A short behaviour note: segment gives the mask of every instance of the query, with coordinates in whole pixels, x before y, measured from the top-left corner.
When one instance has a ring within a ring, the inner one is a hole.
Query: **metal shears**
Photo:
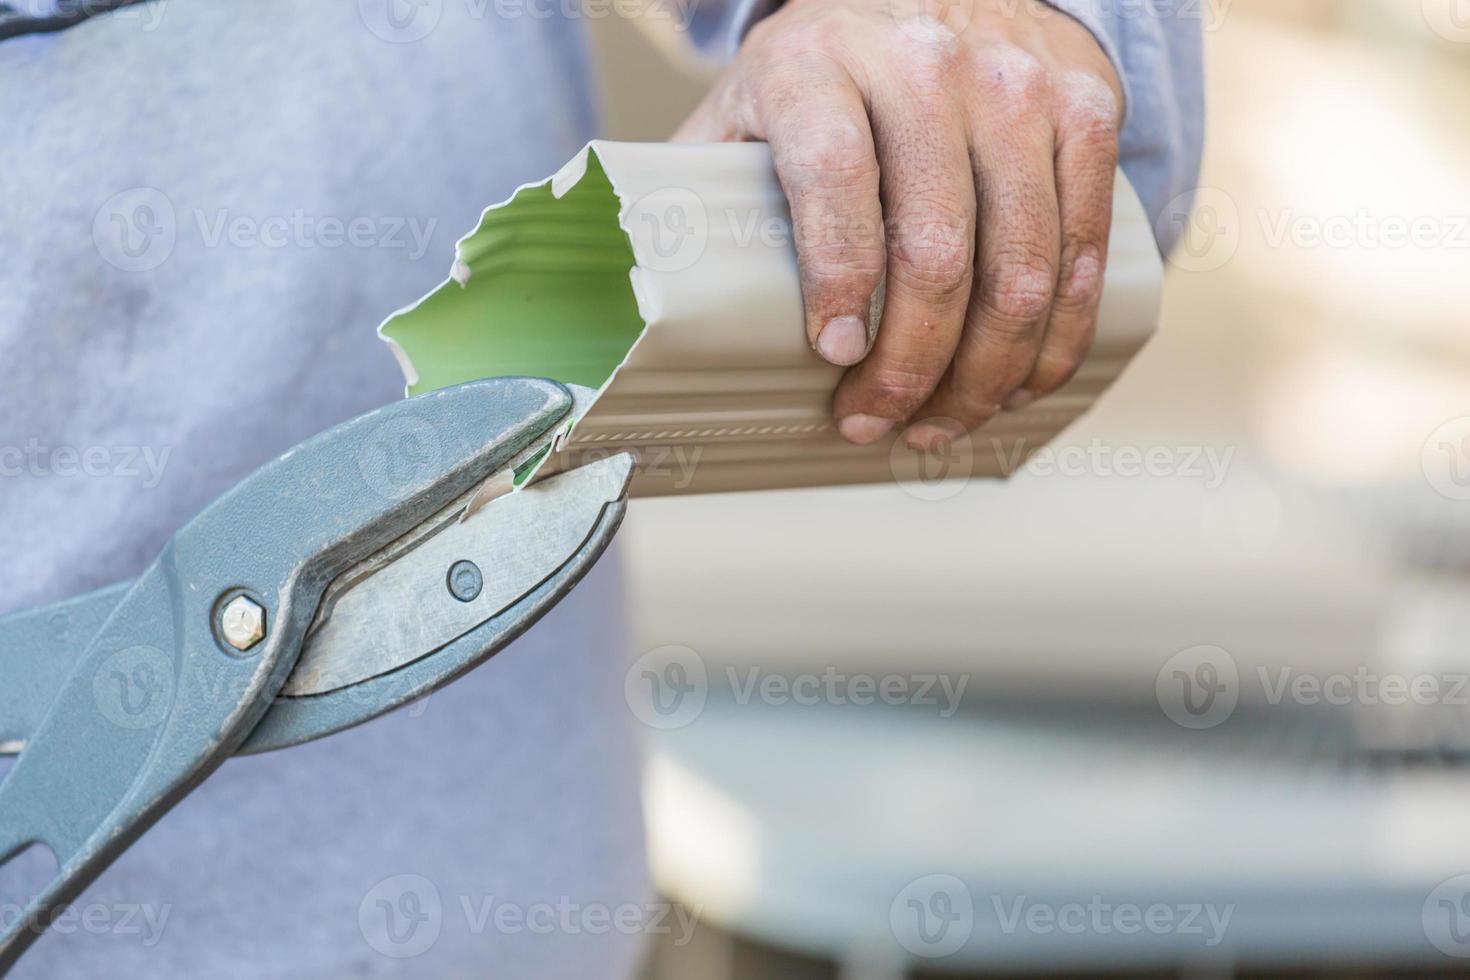
[[[56,857],[57,874],[0,933],[0,973],[7,971],[58,914],[139,836],[232,755],[286,748],[355,726],[439,688],[508,645],[571,590],[607,548],[625,513],[633,458],[621,453],[517,487],[517,476],[552,448],[588,391],[541,379],[505,378],[473,382],[389,405],[318,435],[254,472],[184,526],[136,580],[0,619],[0,752],[20,755],[0,787],[0,864],[40,843]]]

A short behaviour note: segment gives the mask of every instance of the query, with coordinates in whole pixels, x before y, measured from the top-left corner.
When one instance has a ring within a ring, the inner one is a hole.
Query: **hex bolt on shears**
[[[387,406],[320,434],[253,473],[183,527],[137,580],[0,619],[0,752],[21,754],[0,786],[0,864],[38,844],[55,854],[58,873],[0,933],[0,973],[6,972],[49,924],[139,836],[232,755],[282,749],[351,727],[435,690],[504,648],[570,591],[607,548],[625,513],[633,458],[622,453],[512,489],[515,472],[548,451],[588,392],[541,379],[505,378],[468,383]]]

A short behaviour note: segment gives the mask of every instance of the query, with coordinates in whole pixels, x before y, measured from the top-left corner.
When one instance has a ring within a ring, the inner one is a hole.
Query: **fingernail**
[[[854,414],[842,418],[838,423],[839,433],[849,441],[859,445],[868,445],[876,442],[890,432],[895,424],[893,420],[862,414]]]
[[[908,446],[914,450],[929,453],[942,452],[966,433],[956,425],[932,421],[928,421],[915,424],[907,429],[904,437]]]
[[[1020,411],[1032,403],[1036,397],[1034,393],[1025,389],[1019,389],[1010,395],[1004,404],[1004,409],[1009,412]]]
[[[864,322],[855,316],[843,316],[829,321],[818,335],[816,347],[819,354],[826,360],[835,365],[849,366],[860,361],[866,352],[867,342],[867,328]]]

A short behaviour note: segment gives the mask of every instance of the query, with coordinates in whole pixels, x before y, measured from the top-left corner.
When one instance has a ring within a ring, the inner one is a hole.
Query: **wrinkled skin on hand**
[[[1004,410],[1016,410],[1056,390],[1076,372],[1093,342],[1105,268],[1123,100],[1119,78],[1096,40],[1083,25],[1037,0],[791,0],[751,30],[733,64],[674,137],[685,141],[767,140],[792,211],[809,340],[823,358],[849,368],[833,398],[839,432],[857,444],[876,442],[899,426],[910,446],[935,451]],[[871,298],[883,286],[883,318],[870,345],[867,325]]]

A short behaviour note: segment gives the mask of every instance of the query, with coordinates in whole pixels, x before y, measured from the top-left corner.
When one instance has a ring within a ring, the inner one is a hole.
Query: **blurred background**
[[[1324,975],[1470,971],[1470,417],[1470,4],[1459,0],[1199,0],[1208,53],[1208,147],[1197,212],[1168,274],[1161,332],[1116,388],[1044,458],[1005,484],[966,483],[637,501],[623,533],[637,662],[629,673],[629,704],[646,724],[649,851],[660,890],[697,913],[693,936],[662,936],[648,953],[648,978],[985,976],[999,974]],[[666,139],[710,77],[650,22],[594,20],[611,139]]]

